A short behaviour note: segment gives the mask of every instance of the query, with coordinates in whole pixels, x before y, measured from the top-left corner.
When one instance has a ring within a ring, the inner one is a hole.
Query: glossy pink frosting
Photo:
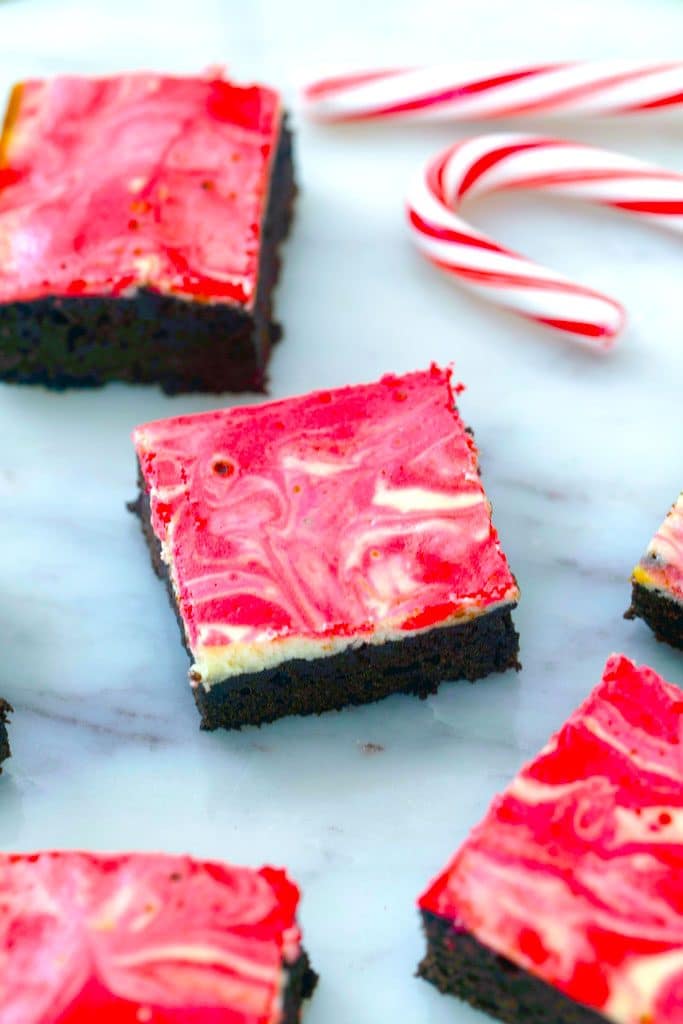
[[[646,667],[637,667],[622,655],[610,657],[601,683],[534,761],[524,768],[503,795],[496,798],[483,822],[475,828],[450,864],[421,897],[419,907],[445,918],[516,964],[619,1024],[681,1024],[683,1015],[683,692]]]
[[[668,593],[671,598],[683,603],[683,494],[681,494],[652,540],[645,555],[634,571],[634,579],[642,584]]]
[[[479,613],[500,602],[515,602],[519,594],[494,529],[478,472],[476,449],[455,408],[449,371],[432,367],[431,371],[384,377],[377,383],[319,392],[258,406],[221,410],[159,421],[136,429],[134,440],[151,503],[153,528],[165,551],[191,651],[236,643],[266,646],[284,638],[328,639],[367,636],[380,629],[415,631]]]
[[[147,854],[108,855],[74,852],[53,852],[30,855],[0,854],[0,1024],[236,1024],[277,1024],[281,1019],[281,993],[287,966],[300,954],[300,938],[295,918],[299,892],[282,871],[265,867],[258,871],[178,856]]]
[[[281,113],[277,93],[259,86],[239,87],[214,74],[188,79],[140,72],[103,78],[66,77],[28,81],[14,88],[0,145],[0,302],[36,299],[44,296],[121,295],[141,288],[208,301],[252,305],[256,291],[261,225],[268,193],[270,167],[279,132]]]

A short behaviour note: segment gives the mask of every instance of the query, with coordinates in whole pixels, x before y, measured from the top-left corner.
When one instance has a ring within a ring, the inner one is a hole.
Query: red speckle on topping
[[[159,502],[156,505],[155,511],[159,518],[164,524],[168,524],[172,518],[173,512],[172,505],[167,503]]]
[[[192,521],[193,527],[198,533],[202,533],[206,530],[208,523],[208,516],[204,514],[196,508],[192,510]]]
[[[441,558],[438,552],[425,550],[418,551],[418,560],[421,567],[422,578],[426,584],[431,584],[438,583],[447,584],[453,577],[453,567],[452,563]]]
[[[22,179],[22,173],[20,170],[6,167],[0,167],[0,189],[8,187],[16,184]]]
[[[540,964],[548,959],[549,954],[537,932],[530,928],[525,927],[521,929],[518,938],[519,949],[521,953],[535,964]]]
[[[76,295],[85,293],[88,289],[88,282],[82,279],[76,278],[70,282],[67,288],[67,293],[71,295]],[[49,281],[44,281],[45,285],[49,287]]]
[[[598,963],[580,963],[576,964],[571,982],[571,988],[572,998],[589,1006],[596,1008],[603,1008],[610,997],[610,990],[602,964]]]
[[[434,625],[443,621],[453,614],[453,605],[447,602],[419,611],[401,624],[405,631],[422,629]]]

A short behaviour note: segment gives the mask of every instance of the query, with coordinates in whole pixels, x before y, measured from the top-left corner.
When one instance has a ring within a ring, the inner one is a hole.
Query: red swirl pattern
[[[431,371],[385,377],[377,383],[320,392],[255,407],[222,410],[150,423],[135,430],[134,440],[151,503],[153,526],[169,565],[189,644],[196,659],[213,647],[262,649],[284,639],[324,642],[365,637],[382,630],[412,631],[475,615],[501,602],[515,602],[519,593],[496,535],[478,472],[476,449],[455,408],[449,372],[433,367]]]
[[[123,295],[142,287],[158,292],[250,305],[255,298],[261,223],[267,197],[270,165],[282,118],[277,94],[265,87],[238,87],[215,75],[187,79],[143,73],[100,78],[65,77],[28,81],[14,88],[0,144],[0,302],[28,300],[48,295]]]
[[[511,961],[618,1024],[681,1024],[683,1013],[683,693],[647,667],[637,667],[622,655],[609,658],[602,681],[533,762],[525,766],[504,794],[496,798],[483,822],[475,828],[448,867],[421,897],[419,907],[447,919]]]
[[[282,871],[267,867],[257,871],[178,856],[147,854],[108,855],[74,852],[53,852],[30,855],[0,854],[0,1019],[3,1024],[166,1024],[277,1024],[281,1019],[281,995],[286,968],[300,954],[299,935],[295,918],[299,892]]]
[[[666,518],[649,545],[646,553],[634,571],[634,580],[648,587],[663,591],[676,601],[683,602],[683,494],[681,494],[670,510]]]

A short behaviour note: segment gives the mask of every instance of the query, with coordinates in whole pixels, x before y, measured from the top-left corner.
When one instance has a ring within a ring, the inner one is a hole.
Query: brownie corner
[[[422,911],[422,922],[427,941],[427,952],[417,968],[417,975],[433,985],[442,993],[453,995],[479,1010],[510,1024],[607,1024],[606,1018],[599,1012],[575,1001],[553,986],[519,967],[480,942],[471,933],[455,928],[451,922],[429,911]]]
[[[311,997],[318,983],[318,976],[311,966],[309,958],[306,951],[302,949],[298,958],[289,971],[283,1001],[282,1024],[299,1024],[301,1017],[302,1004]]]
[[[624,614],[625,619],[641,618],[651,629],[657,639],[679,649],[683,649],[683,604],[670,597],[663,591],[646,587],[633,580],[630,606]]]

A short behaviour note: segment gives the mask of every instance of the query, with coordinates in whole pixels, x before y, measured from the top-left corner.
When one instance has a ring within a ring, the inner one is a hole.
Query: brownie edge
[[[8,735],[7,727],[9,716],[14,710],[11,704],[4,699],[0,699],[0,774],[2,771],[1,763],[11,756],[11,752]]]
[[[306,952],[302,950],[297,960],[288,970],[288,977],[283,997],[282,1024],[299,1024],[301,1017],[302,1003],[311,996],[317,984],[318,978],[316,972],[312,969]]]
[[[657,639],[668,643],[676,648],[683,649],[683,604],[670,598],[662,591],[646,587],[634,581],[632,588],[631,605],[624,617],[630,619],[638,617],[644,620],[653,631]]]
[[[244,725],[260,725],[288,715],[309,715],[377,701],[396,693],[407,693],[423,699],[437,692],[439,685],[446,680],[466,679],[473,682],[491,673],[517,667],[518,637],[512,622],[510,607],[481,615],[466,623],[433,629],[428,632],[376,645],[368,643],[313,660],[291,659],[270,669],[243,674],[215,684],[207,691],[200,685],[193,690],[202,718],[202,729],[239,728]]]
[[[461,624],[434,628],[429,631],[376,645],[368,643],[314,660],[290,659],[270,669],[242,674],[215,684],[207,692],[201,684],[192,688],[201,718],[201,728],[209,730],[219,728],[238,729],[246,725],[260,725],[288,715],[308,715],[376,701],[395,693],[408,693],[423,699],[436,692],[443,680],[467,679],[472,682],[489,674],[519,667],[519,638],[511,617],[512,605],[506,605]],[[164,581],[184,640],[184,629],[166,566],[161,557],[161,547],[151,524],[149,497],[139,472],[140,496],[127,507],[139,517],[155,573]]]
[[[607,1018],[598,1012],[575,1001],[544,981],[525,971],[481,943],[469,933],[458,930],[448,921],[428,911],[422,911],[423,925],[427,940],[427,954],[418,966],[418,975],[433,984],[440,992],[454,995],[474,1007],[511,1024],[606,1024]]]

